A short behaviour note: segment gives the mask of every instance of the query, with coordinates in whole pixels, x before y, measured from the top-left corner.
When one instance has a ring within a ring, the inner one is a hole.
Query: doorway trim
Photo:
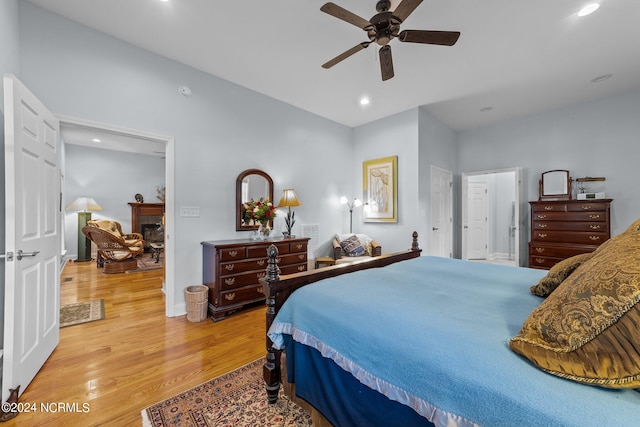
[[[514,172],[515,176],[514,182],[515,190],[514,200],[516,209],[514,209],[514,225],[515,229],[513,230],[514,238],[514,264],[517,266],[525,265],[523,245],[524,241],[523,234],[525,227],[524,221],[526,217],[523,204],[524,188],[523,170],[520,166],[511,168],[497,169],[462,173],[461,186],[462,199],[461,214],[462,259],[466,259],[467,253],[467,234],[465,230],[467,214],[468,180],[469,176],[476,176]]]
[[[173,240],[175,225],[174,209],[175,203],[175,137],[109,124],[68,116],[56,114],[61,126],[66,124],[91,128],[102,131],[126,135],[131,137],[157,141],[166,145],[165,161],[165,184],[166,188],[165,211],[166,215],[165,220],[165,273],[163,285],[163,290],[165,294],[165,313],[167,317],[173,317],[177,315],[175,311],[175,247]]]

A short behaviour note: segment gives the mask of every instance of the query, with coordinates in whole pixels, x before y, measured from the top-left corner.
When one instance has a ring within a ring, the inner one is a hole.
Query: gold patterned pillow
[[[598,250],[563,282],[533,311],[525,322],[519,334],[510,340],[509,345],[511,349],[529,359],[534,365],[552,374],[583,383],[613,388],[640,388],[640,233],[629,233],[625,232],[609,240],[605,250]]]
[[[531,292],[536,295],[543,297],[547,297],[552,292],[577,268],[594,255],[591,253],[584,253],[565,259],[554,265],[544,277],[535,285],[530,288]]]

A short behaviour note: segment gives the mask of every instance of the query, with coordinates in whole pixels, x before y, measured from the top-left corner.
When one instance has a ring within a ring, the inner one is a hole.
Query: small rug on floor
[[[82,302],[64,305],[60,309],[60,328],[100,320],[104,319],[104,300],[102,299],[85,302]]]
[[[285,396],[281,387],[278,401],[275,405],[268,404],[262,372],[264,357],[221,376],[215,378],[194,388],[151,406],[142,411],[143,427],[194,426],[202,427],[221,426],[312,426],[311,416]]]
[[[144,271],[155,270],[164,268],[164,264],[161,259],[158,263],[152,255],[153,254],[145,254],[137,258],[137,269],[127,271],[127,273],[131,273]]]

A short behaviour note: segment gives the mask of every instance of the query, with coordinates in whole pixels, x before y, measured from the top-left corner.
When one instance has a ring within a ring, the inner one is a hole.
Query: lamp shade
[[[281,198],[278,205],[278,208],[285,207],[289,207],[298,206],[302,205],[298,199],[294,189],[284,189]]]
[[[83,197],[78,197],[69,205],[68,205],[66,209],[72,211],[98,211],[103,209],[93,198]]]

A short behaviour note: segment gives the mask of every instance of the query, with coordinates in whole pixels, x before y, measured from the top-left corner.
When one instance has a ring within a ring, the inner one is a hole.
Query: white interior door
[[[452,214],[453,210],[452,203],[452,172],[432,166],[431,169],[431,208],[432,230],[430,246],[430,255],[445,257],[452,257]]]
[[[468,209],[468,231],[467,254],[468,259],[487,259],[488,233],[487,191],[487,182],[469,182],[468,197],[468,201],[467,205]]]
[[[12,75],[4,75],[5,146],[6,226],[4,350],[4,360],[2,374],[2,401],[6,401],[10,390],[20,385],[20,395],[24,391],[59,342],[60,222],[61,211],[60,200],[60,142],[58,121],[28,89]]]

